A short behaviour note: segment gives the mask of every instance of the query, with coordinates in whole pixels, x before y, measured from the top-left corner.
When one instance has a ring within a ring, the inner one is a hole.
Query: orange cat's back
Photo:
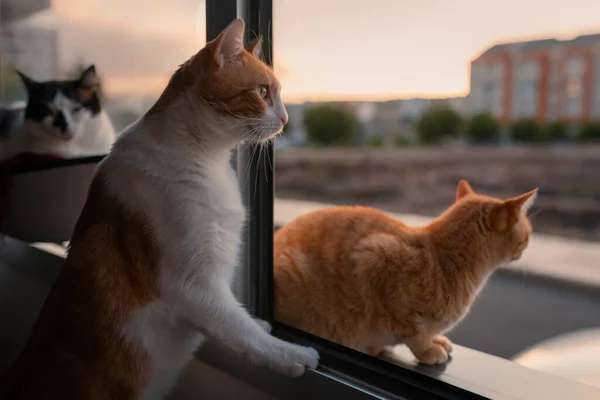
[[[372,241],[373,234],[380,234],[384,241],[388,234],[401,235],[408,242],[412,242],[416,236],[412,229],[378,210],[366,207],[339,206],[324,209],[303,215],[276,231],[274,242],[275,319],[288,325],[302,329],[316,335],[355,347],[360,347],[358,337],[342,337],[346,333],[355,331],[357,326],[364,324],[364,314],[380,315],[377,304],[370,303],[369,299],[376,296],[372,291],[375,286],[364,279],[378,280],[377,269],[365,270],[355,267],[361,264],[356,258],[360,256],[360,249],[380,244]],[[397,249],[397,254],[389,254],[387,249],[381,253],[381,257],[400,257],[406,255],[401,240],[394,243],[381,243]],[[328,304],[328,312],[323,312],[322,304]],[[381,316],[382,322],[387,317]],[[352,329],[343,329],[347,326]]]

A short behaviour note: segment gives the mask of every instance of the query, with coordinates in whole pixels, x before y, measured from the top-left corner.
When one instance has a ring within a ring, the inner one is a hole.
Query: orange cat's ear
[[[506,200],[505,203],[509,205],[517,214],[517,216],[522,212],[526,213],[530,209],[534,202],[537,197],[538,188],[530,191],[526,193],[516,197]]]
[[[456,201],[460,200],[461,199],[467,195],[470,194],[474,193],[474,192],[470,185],[466,180],[463,179],[459,181],[456,194]]]
[[[493,230],[497,232],[503,232],[505,231],[517,223],[522,213],[526,213],[533,204],[537,196],[538,188],[516,197],[506,200],[493,212],[491,224]]]
[[[223,30],[215,40],[213,48],[212,47],[214,62],[221,68],[226,62],[234,59],[239,54],[244,51],[243,41],[244,31],[244,22],[241,18],[237,18],[227,27]]]
[[[262,53],[262,44],[263,40],[261,35],[246,44],[245,49],[256,57],[261,59]]]

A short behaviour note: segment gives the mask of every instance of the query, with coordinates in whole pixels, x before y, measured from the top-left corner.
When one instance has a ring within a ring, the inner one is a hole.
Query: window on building
[[[584,67],[583,61],[581,57],[573,57],[575,58],[570,58],[567,63],[567,74],[570,76],[582,76],[584,71],[583,70],[583,65]]]
[[[577,98],[581,97],[582,93],[582,82],[581,78],[577,77],[570,77],[567,81],[567,86],[566,90],[567,92],[567,96],[571,98]]]
[[[575,117],[580,115],[582,111],[582,102],[580,98],[568,98],[567,101],[566,108],[566,112],[567,116],[571,117]]]

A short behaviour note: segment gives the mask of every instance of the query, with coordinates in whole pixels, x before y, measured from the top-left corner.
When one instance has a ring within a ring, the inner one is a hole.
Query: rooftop
[[[533,51],[544,50],[554,46],[560,45],[564,46],[585,45],[600,43],[600,33],[580,35],[572,39],[566,40],[561,40],[554,38],[550,38],[535,40],[517,42],[501,43],[493,45],[482,53],[478,58],[486,56],[513,52],[518,51]]]

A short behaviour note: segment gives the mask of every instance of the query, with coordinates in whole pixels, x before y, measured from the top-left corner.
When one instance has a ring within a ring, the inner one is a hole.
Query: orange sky
[[[468,61],[493,42],[551,36],[563,38],[582,33],[600,32],[600,1],[593,0],[408,0],[274,0],[274,26],[275,68],[283,83],[284,96],[287,101],[331,99],[375,99],[417,96],[464,95],[468,90]],[[104,76],[109,93],[155,93],[165,84],[171,71],[204,43],[203,11],[203,0],[53,0],[54,13],[61,19],[61,59],[68,64],[81,57],[94,61]],[[84,27],[92,32],[84,36]]]

